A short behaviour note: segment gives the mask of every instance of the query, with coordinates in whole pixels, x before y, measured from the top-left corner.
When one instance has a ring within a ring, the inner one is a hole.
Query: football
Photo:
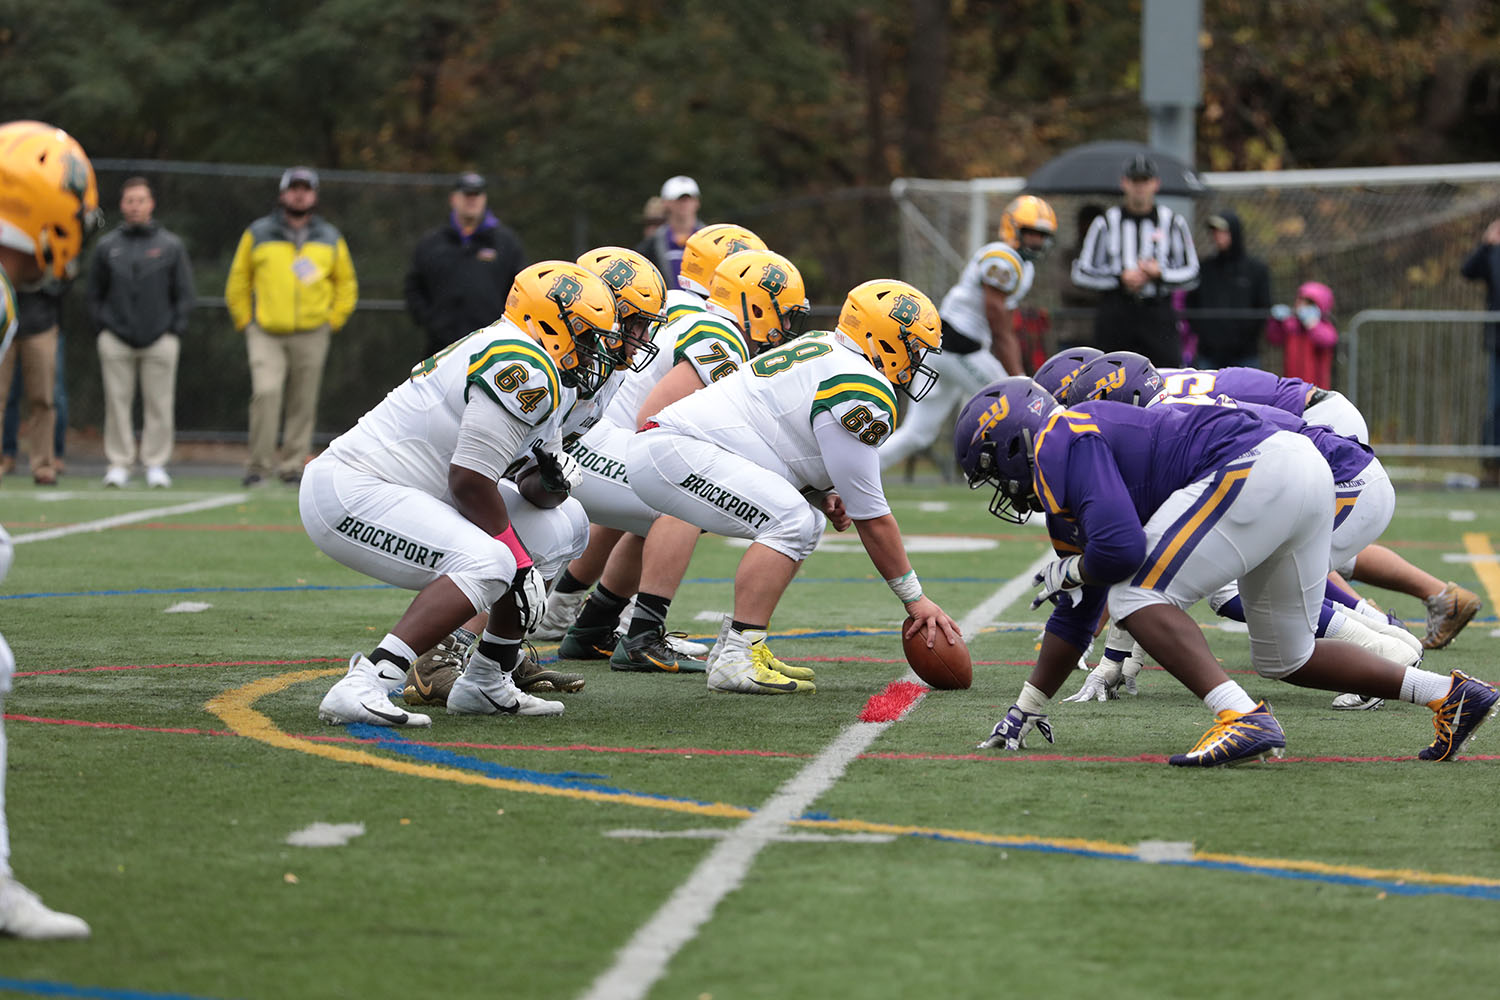
[[[947,690],[969,689],[972,682],[972,665],[970,653],[962,638],[951,646],[940,629],[932,647],[927,647],[924,632],[920,631],[906,638],[906,630],[914,619],[908,617],[902,626],[903,646],[906,659],[913,671],[932,688]]]

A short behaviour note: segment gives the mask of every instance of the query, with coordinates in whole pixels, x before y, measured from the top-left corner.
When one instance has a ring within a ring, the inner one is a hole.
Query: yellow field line
[[[1500,563],[1493,558],[1495,554],[1488,534],[1477,532],[1463,534],[1463,541],[1465,548],[1470,555],[1484,557],[1475,560],[1472,564],[1473,569],[1488,594],[1490,608],[1500,607]]]
[[[536,783],[489,777],[462,769],[389,758],[355,749],[307,740],[288,734],[252,705],[258,700],[303,682],[337,676],[342,669],[317,669],[265,677],[216,696],[204,706],[235,733],[278,748],[292,750],[343,763],[358,764],[408,776],[440,780],[498,790],[624,805],[702,816],[744,820],[753,810],[722,803],[701,803],[639,795],[553,787]],[[826,830],[920,836],[998,847],[1049,848],[1065,851],[1083,851],[1123,858],[1134,857],[1139,852],[1135,846],[1081,838],[1041,838],[948,828],[884,823],[853,819],[798,819],[791,825]],[[1500,879],[1402,869],[1382,869],[1291,859],[1264,858],[1194,851],[1189,861],[1230,864],[1270,871],[1278,870],[1386,881],[1401,881],[1440,885],[1500,887]]]

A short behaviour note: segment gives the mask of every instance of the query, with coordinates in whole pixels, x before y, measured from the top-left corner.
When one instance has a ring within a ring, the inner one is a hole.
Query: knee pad
[[[485,551],[468,553],[465,564],[449,571],[446,575],[469,599],[477,614],[485,612],[501,597],[507,592],[517,572],[516,562],[508,547],[501,542],[492,540],[491,544],[485,547]]]
[[[824,517],[806,504],[802,504],[800,508],[785,512],[764,531],[756,536],[753,540],[785,555],[798,562],[804,561],[815,549],[823,531]]]

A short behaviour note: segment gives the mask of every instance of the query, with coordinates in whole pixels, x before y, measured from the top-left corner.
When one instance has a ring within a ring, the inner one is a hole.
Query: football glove
[[[1050,600],[1061,608],[1070,608],[1078,602],[1078,590],[1084,585],[1079,567],[1081,556],[1071,555],[1065,558],[1052,561],[1033,577],[1033,585],[1040,587],[1040,592],[1030,605],[1032,610],[1038,609],[1044,601]]]
[[[1052,728],[1045,714],[1025,712],[1013,704],[1000,722],[996,724],[990,736],[976,746],[980,749],[1003,748],[1009,750],[1023,749],[1026,745],[1025,737],[1034,728],[1050,743],[1054,742]]]
[[[548,493],[561,494],[569,493],[582,482],[582,471],[575,459],[567,453],[553,454],[538,444],[532,447],[532,453],[537,463],[541,485]]]
[[[1118,690],[1123,676],[1121,664],[1106,657],[1091,671],[1079,691],[1072,695],[1061,700],[1065,702],[1079,702],[1116,700],[1119,696]]]
[[[534,565],[519,571],[513,580],[509,592],[517,609],[521,623],[523,634],[534,629],[539,622],[545,610],[546,598],[545,584],[539,572]]]

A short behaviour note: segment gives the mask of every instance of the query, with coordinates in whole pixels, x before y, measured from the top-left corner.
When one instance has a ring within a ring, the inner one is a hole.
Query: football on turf
[[[906,659],[913,671],[932,688],[947,690],[968,689],[972,682],[972,665],[970,653],[962,638],[956,644],[950,645],[944,633],[939,629],[932,648],[927,647],[924,631],[920,630],[910,637],[906,637],[906,630],[914,620],[909,616],[902,626],[903,646]]]

